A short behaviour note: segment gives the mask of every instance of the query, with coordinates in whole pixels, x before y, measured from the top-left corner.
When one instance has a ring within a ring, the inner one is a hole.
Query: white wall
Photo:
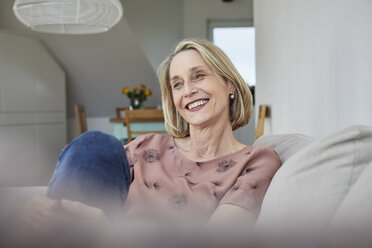
[[[258,104],[270,104],[272,111],[272,116],[268,123],[269,127],[265,131],[275,133],[291,133],[295,132],[318,136],[324,136],[349,125],[356,124],[372,125],[372,115],[370,109],[372,105],[372,11],[372,0],[311,0],[255,0],[256,52],[257,80],[256,91]]]
[[[183,23],[184,37],[189,38],[207,38],[208,20],[248,20],[253,19],[253,0],[235,0],[235,1],[226,3],[221,0],[183,0]]]
[[[30,37],[23,36],[0,30],[0,186],[9,185],[46,185],[54,169],[60,151],[66,143],[66,93],[65,74],[39,41]]]
[[[155,71],[156,71],[160,64],[170,52],[173,47],[178,41],[182,39],[183,33],[183,25],[182,0],[158,0],[154,1],[144,0],[122,0],[124,9],[124,15],[127,21],[134,33],[140,45]]]

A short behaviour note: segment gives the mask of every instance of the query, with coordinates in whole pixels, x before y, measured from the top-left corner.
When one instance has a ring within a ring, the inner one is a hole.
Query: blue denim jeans
[[[110,217],[114,218],[119,215],[128,193],[130,182],[130,172],[126,154],[120,141],[113,136],[97,131],[89,131],[76,138],[67,146],[61,152],[53,175],[48,185],[47,196],[56,199],[67,199],[81,202],[85,204],[100,208]]]

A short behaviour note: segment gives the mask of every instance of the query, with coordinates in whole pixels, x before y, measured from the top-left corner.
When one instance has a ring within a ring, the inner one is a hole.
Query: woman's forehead
[[[200,54],[200,53],[195,50],[191,49],[180,52],[173,59],[170,64],[170,68],[169,72],[170,76],[171,77],[176,74],[185,71],[192,71],[196,69],[194,68],[209,68]]]

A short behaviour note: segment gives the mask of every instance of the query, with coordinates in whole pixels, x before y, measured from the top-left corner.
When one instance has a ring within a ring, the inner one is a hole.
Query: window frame
[[[207,24],[207,39],[212,42],[213,42],[213,29],[216,28],[220,28],[229,27],[233,28],[240,27],[254,27],[254,24],[253,19],[208,19]]]

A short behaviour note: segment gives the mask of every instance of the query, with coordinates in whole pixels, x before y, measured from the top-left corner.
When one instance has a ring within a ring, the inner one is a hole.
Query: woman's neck
[[[177,141],[176,144],[181,152],[182,153],[191,160],[200,162],[209,160],[228,154],[235,152],[245,147],[245,145],[236,140],[233,135],[232,128],[230,123],[222,125],[215,125],[211,127],[206,127],[202,128],[190,126],[190,137],[182,139],[178,139],[178,143]]]

